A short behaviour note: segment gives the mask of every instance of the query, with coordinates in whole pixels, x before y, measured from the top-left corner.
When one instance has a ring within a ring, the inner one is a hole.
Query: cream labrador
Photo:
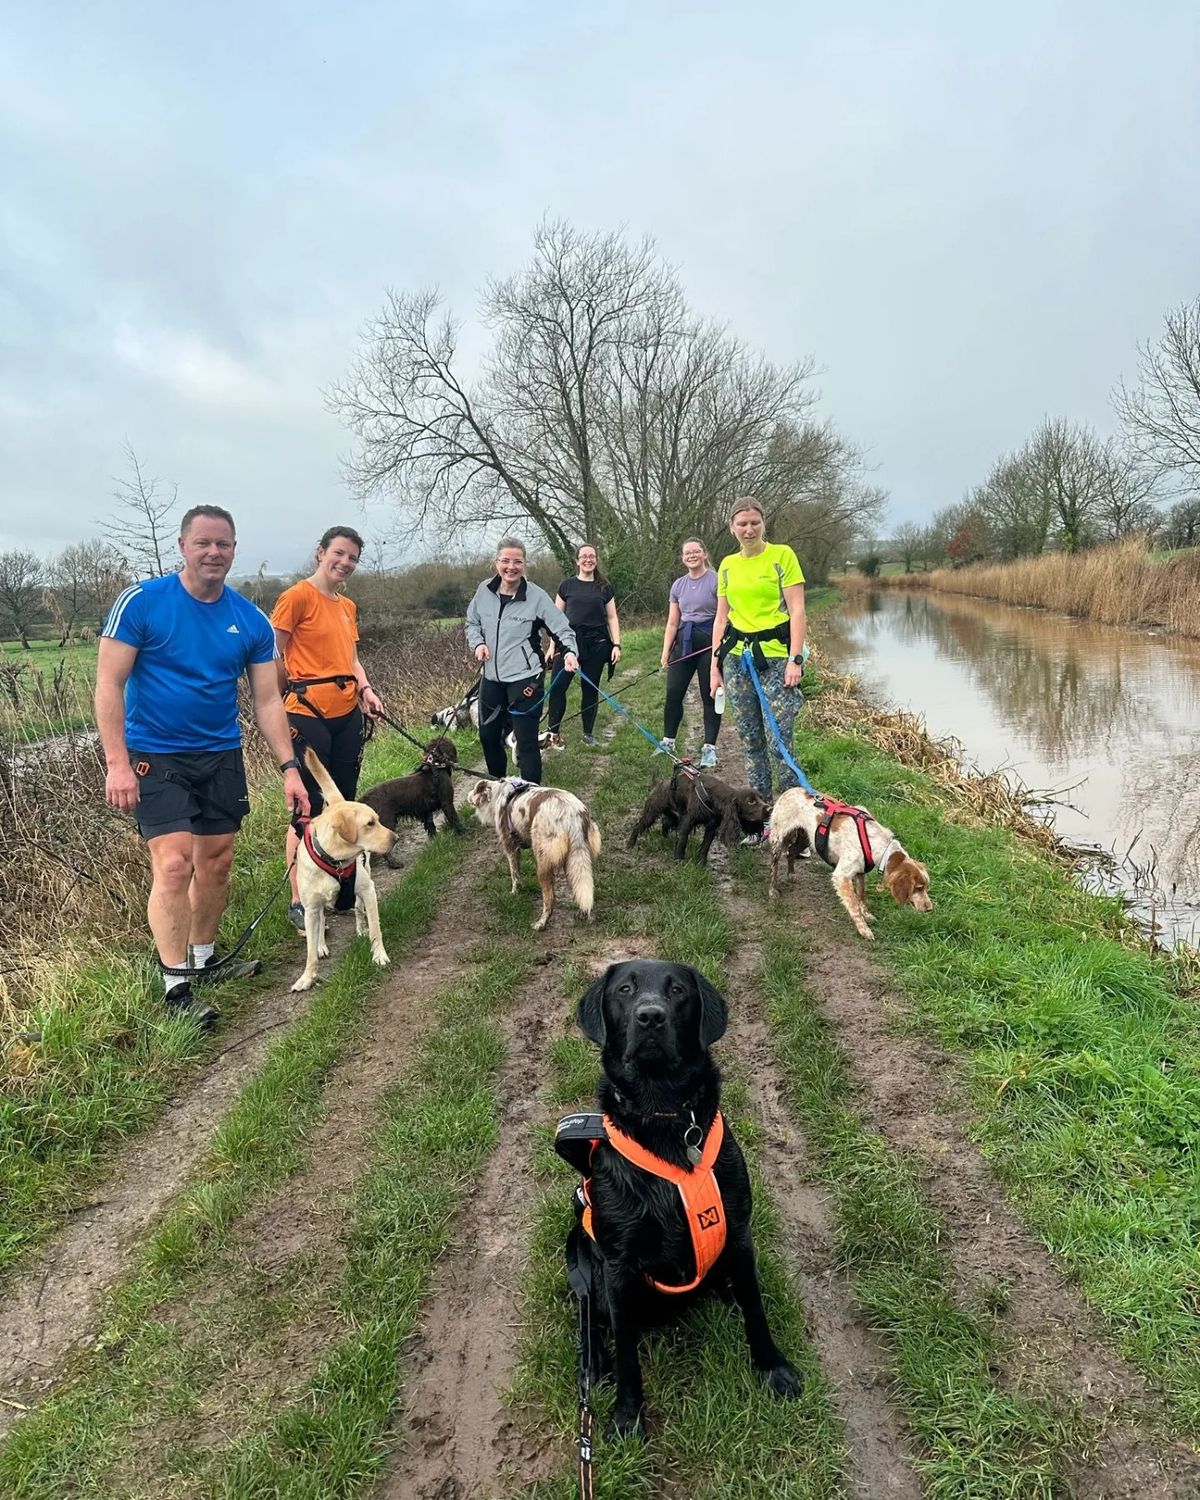
[[[306,968],[291,989],[296,992],[307,991],[315,983],[318,959],[329,957],[325,933],[326,912],[333,908],[340,886],[340,877],[355,870],[355,917],[357,934],[370,933],[373,963],[382,966],[390,963],[382,942],[377,897],[370,870],[370,854],[388,855],[397,836],[384,826],[371,806],[346,800],[311,747],[305,749],[305,764],[321,789],[326,808],[308,824],[296,854],[297,889],[304,910],[307,953]]]

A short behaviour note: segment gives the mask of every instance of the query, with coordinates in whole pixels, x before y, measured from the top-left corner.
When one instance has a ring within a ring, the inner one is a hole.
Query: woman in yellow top
[[[330,527],[317,544],[315,571],[280,594],[271,616],[277,643],[280,686],[313,818],[323,809],[321,792],[303,764],[304,746],[312,747],[345,797],[354,800],[363,746],[363,712],[374,718],[383,708],[357,655],[358,630],[356,605],[340,591],[357,567],[364,543],[360,535],[349,527]],[[286,855],[291,872],[292,900],[288,915],[299,930],[304,931],[304,911],[298,897],[294,859],[298,843],[296,829],[288,827]],[[336,905],[339,910],[353,907],[353,875],[344,884]]]
[[[724,686],[743,742],[751,785],[768,800],[773,800],[771,764],[774,760],[777,793],[798,784],[764,718],[754,685],[741,663],[742,652],[750,650],[766,697],[790,754],[796,710],[803,704],[801,685],[805,648],[804,576],[794,551],[786,545],[768,543],[765,538],[765,517],[761,504],[748,496],[736,501],[728,524],[741,549],[723,559],[717,570],[717,611],[713,627],[714,652],[711,673],[712,690]]]

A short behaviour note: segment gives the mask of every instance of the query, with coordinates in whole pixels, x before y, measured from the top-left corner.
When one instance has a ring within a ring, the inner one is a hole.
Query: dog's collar
[[[315,865],[324,872],[336,879],[341,880],[347,878],[356,868],[357,856],[352,857],[348,862],[339,864],[321,845],[313,832],[311,821],[304,829],[303,840],[306,850]]]
[[[614,1101],[624,1110],[640,1119],[689,1119],[691,1126],[699,1127],[695,1117],[694,1108],[699,1101],[703,1090],[699,1091],[679,1109],[670,1111],[643,1111],[638,1109],[609,1082],[608,1086]]]
[[[884,876],[887,864],[895,853],[902,852],[900,842],[897,838],[893,836],[876,862],[876,867],[881,880]]]

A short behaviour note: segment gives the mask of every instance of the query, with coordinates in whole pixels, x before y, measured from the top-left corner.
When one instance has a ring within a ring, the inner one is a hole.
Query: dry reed
[[[925,573],[884,575],[870,580],[849,575],[838,584],[850,590],[882,587],[938,590],[997,600],[1011,605],[1037,607],[1112,625],[1159,628],[1173,634],[1200,638],[1200,549],[1156,556],[1141,538],[1130,539],[1077,554],[1054,553],[1007,563],[979,564],[959,569],[938,569]]]

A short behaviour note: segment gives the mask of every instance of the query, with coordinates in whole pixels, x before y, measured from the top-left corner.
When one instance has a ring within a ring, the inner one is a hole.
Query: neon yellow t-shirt
[[[767,543],[762,553],[747,558],[739,552],[724,558],[718,567],[718,598],[728,599],[730,623],[735,630],[753,632],[770,629],[788,621],[788,611],[783,589],[804,582],[804,576],[794,551],[788,545]],[[759,643],[763,656],[776,658],[789,656],[789,642],[782,640],[766,640]],[[739,643],[729,654],[740,656],[745,647]]]

